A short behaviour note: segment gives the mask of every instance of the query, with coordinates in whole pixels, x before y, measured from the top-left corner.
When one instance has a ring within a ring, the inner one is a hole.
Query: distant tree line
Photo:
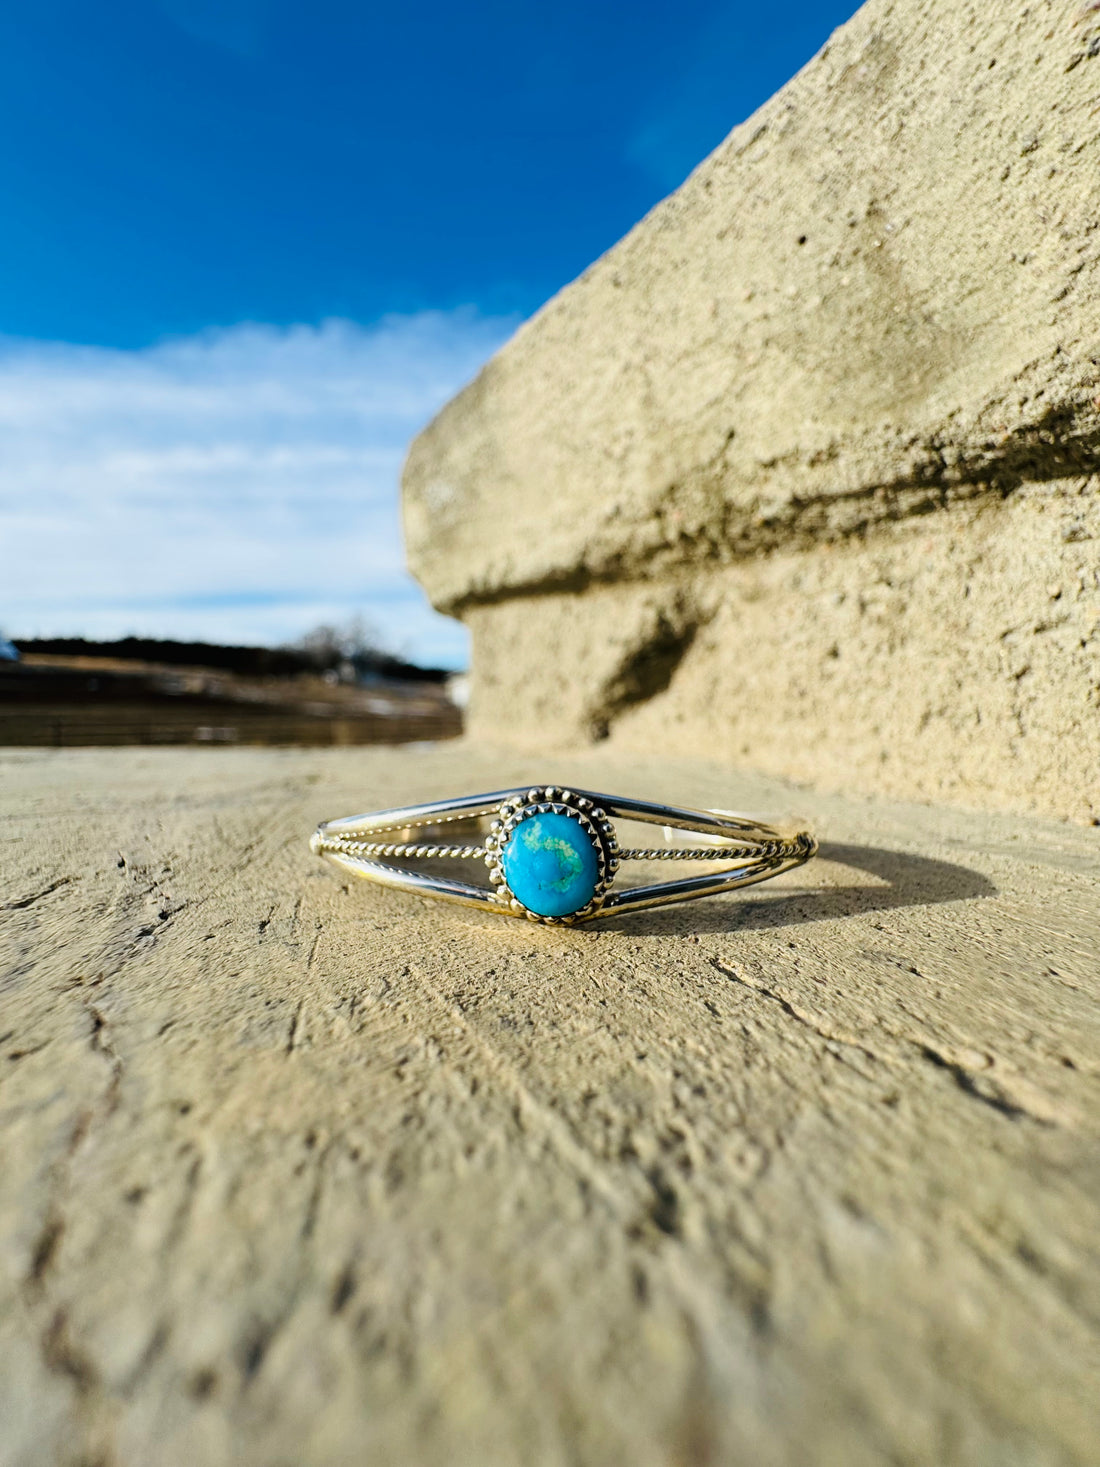
[[[315,629],[294,646],[270,648],[130,637],[112,641],[96,641],[83,638],[50,638],[18,639],[14,642],[20,653],[102,658],[208,668],[255,676],[291,676],[304,673],[332,673],[359,678],[379,677],[405,681],[441,682],[449,675],[446,670],[419,666],[377,648],[363,624],[357,620],[343,628],[324,626]]]

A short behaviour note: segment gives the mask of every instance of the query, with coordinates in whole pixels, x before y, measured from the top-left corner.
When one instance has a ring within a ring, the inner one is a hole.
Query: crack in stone
[[[300,999],[295,1008],[290,1023],[284,1052],[289,1056],[294,1053],[296,1047],[301,1015],[304,1007],[305,999]]]
[[[43,1341],[43,1357],[48,1368],[54,1373],[68,1377],[80,1394],[86,1394],[99,1384],[99,1374],[92,1361],[75,1343],[70,1332],[68,1315],[64,1309],[59,1309],[54,1314],[45,1333]]]
[[[873,1062],[886,1065],[891,1064],[887,1057],[855,1039],[824,1028],[780,993],[762,984],[755,983],[741,976],[726,966],[717,958],[712,957],[707,960],[713,968],[729,980],[763,996],[775,1003],[791,1018],[827,1042],[853,1049],[864,1055]]]
[[[936,1067],[947,1072],[963,1092],[997,1111],[1011,1120],[1026,1118],[1047,1126],[1056,1124],[1054,1116],[1042,1114],[1039,1109],[1029,1107],[1018,1097],[1014,1097],[994,1077],[980,1076],[956,1059],[926,1042],[920,1042],[917,1047],[922,1057]]]
[[[66,875],[52,882],[45,887],[24,897],[11,901],[0,906],[0,910],[5,911],[25,910],[62,887],[75,882],[80,878],[70,875]]]
[[[123,1061],[108,1038],[108,1021],[96,1006],[85,999],[84,1006],[91,1020],[92,1026],[90,1045],[94,1052],[101,1056],[110,1067],[111,1077],[103,1098],[104,1116],[111,1114],[117,1106],[123,1070]]]
[[[59,1214],[50,1212],[33,1249],[30,1270],[27,1276],[27,1283],[37,1286],[41,1284],[52,1265],[65,1232],[65,1221]]]

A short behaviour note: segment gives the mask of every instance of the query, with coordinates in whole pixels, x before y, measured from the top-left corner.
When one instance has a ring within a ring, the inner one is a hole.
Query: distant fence
[[[457,737],[463,730],[460,710],[441,703],[436,710],[374,716],[314,717],[230,706],[197,708],[111,704],[103,706],[0,707],[0,745],[41,747],[194,745],[276,745],[343,746],[437,740]]]

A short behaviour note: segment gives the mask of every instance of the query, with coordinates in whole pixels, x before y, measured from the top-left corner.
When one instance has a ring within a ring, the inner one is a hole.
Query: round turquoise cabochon
[[[529,910],[541,916],[560,917],[573,914],[588,905],[595,893],[599,878],[598,858],[592,839],[577,820],[568,815],[551,812],[528,815],[519,822],[504,845],[501,857],[504,874],[512,894]]]

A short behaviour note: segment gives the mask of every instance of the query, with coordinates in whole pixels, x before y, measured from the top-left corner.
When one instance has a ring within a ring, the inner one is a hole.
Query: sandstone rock
[[[632,232],[538,314],[413,444],[405,473],[405,521],[411,564],[437,606],[463,616],[473,631],[473,727],[527,742],[613,734],[626,747],[692,749],[825,784],[1100,819],[1100,368],[1100,128],[1100,15],[1094,6],[1047,0],[1021,8],[942,0],[871,0],[808,66]]]
[[[756,1467],[975,1467],[1093,1467],[1100,1427],[1095,1365],[1100,1351],[1100,1038],[1094,989],[1100,937],[1100,832],[1021,819],[817,796],[699,764],[590,755],[537,763],[498,750],[451,746],[423,751],[73,751],[0,754],[0,971],[3,975],[0,1065],[0,1460],[8,1467],[339,1467],[358,1462],[443,1467],[663,1467],[752,1463]],[[547,929],[347,883],[307,849],[319,817],[535,779],[812,819],[824,842],[820,860],[750,892],[571,929]]]

